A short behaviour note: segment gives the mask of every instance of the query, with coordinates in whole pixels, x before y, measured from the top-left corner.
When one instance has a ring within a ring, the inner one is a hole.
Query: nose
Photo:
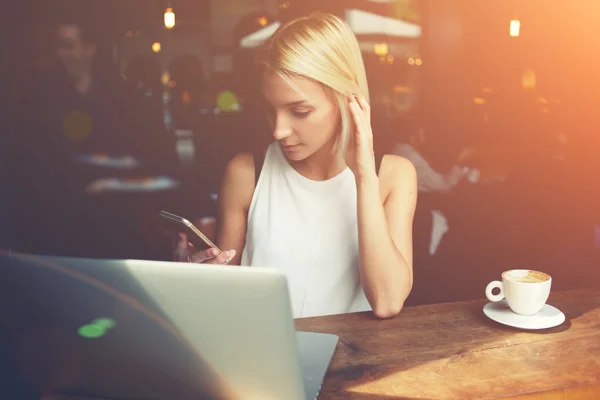
[[[288,137],[292,134],[292,130],[289,124],[285,121],[285,117],[277,116],[275,118],[273,130],[273,136],[276,141],[282,140]]]

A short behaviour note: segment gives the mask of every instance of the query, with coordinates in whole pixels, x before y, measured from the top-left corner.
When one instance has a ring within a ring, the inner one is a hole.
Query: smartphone
[[[183,231],[187,233],[188,239],[197,249],[202,250],[210,248],[214,248],[220,251],[218,247],[195,226],[188,220],[180,216],[162,210],[158,214],[167,221],[171,223],[174,227],[178,228],[177,232]]]

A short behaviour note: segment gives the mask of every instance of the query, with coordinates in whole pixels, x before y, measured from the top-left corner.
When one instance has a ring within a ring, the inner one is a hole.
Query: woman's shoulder
[[[262,167],[268,150],[271,146],[269,146],[250,151],[237,153],[227,164],[225,174],[225,179],[234,180],[238,183],[244,183],[251,184],[253,188]]]
[[[251,152],[240,152],[235,155],[227,164],[225,172],[225,179],[233,179],[236,181],[246,181],[253,182],[254,170],[254,154]]]
[[[254,170],[252,153],[248,152],[243,152],[237,154],[227,163],[220,186],[219,199],[220,208],[230,211],[239,209],[247,211],[251,201],[255,187],[254,182]]]
[[[383,154],[381,158],[379,169],[380,173],[380,178],[382,175],[387,178],[400,177],[406,178],[406,177],[414,174],[416,177],[416,171],[412,161],[405,157],[399,155],[393,154]]]
[[[381,164],[379,170],[379,179],[382,192],[386,193],[386,197],[393,189],[399,185],[406,187],[417,187],[417,177],[416,170],[412,162],[406,158],[398,155],[387,154],[381,157]]]

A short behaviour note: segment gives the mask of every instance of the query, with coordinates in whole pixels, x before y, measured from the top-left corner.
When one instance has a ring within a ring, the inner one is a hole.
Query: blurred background
[[[259,105],[258,77],[253,62],[254,51],[284,22],[317,10],[333,13],[345,19],[358,37],[367,70],[371,94],[376,152],[404,155],[417,166],[420,193],[414,227],[415,285],[409,303],[418,304],[482,297],[484,285],[506,269],[522,267],[544,270],[554,276],[555,289],[598,285],[600,253],[599,172],[600,118],[596,103],[600,89],[600,47],[594,42],[600,35],[600,2],[593,0],[540,0],[488,2],[469,0],[170,0],[58,0],[44,1],[22,0],[2,5],[0,97],[0,189],[0,247],[35,253],[108,258],[171,259],[172,235],[155,218],[161,208],[192,218],[207,233],[214,236],[217,193],[224,166],[235,153],[263,147],[272,140]]]

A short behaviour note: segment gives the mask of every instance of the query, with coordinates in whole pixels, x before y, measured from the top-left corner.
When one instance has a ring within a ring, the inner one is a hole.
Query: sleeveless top
[[[289,289],[294,318],[318,316],[371,310],[365,295],[360,281],[359,264],[357,210],[357,192],[354,174],[347,168],[335,177],[324,181],[313,181],[303,176],[289,164],[278,143],[274,142],[268,147],[263,164],[255,161],[258,177],[248,213],[246,243],[242,253],[241,265],[276,268],[286,276]]]

